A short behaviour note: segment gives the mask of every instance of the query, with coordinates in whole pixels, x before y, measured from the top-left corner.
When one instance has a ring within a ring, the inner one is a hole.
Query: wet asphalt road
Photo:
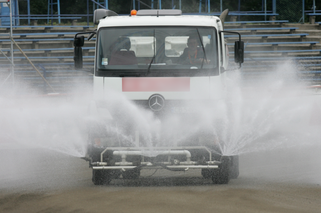
[[[147,170],[142,172],[142,176],[137,180],[114,180],[107,186],[94,186],[91,181],[91,171],[88,167],[88,163],[77,157],[42,148],[15,146],[1,144],[0,155],[0,212],[150,212],[207,212],[211,211],[228,212],[320,212],[321,206],[321,162],[320,147],[303,147],[295,149],[281,149],[256,153],[245,154],[240,156],[240,169],[241,173],[239,179],[231,180],[228,185],[214,185],[211,181],[202,178],[199,171],[183,172],[171,172],[162,170],[156,171]]]

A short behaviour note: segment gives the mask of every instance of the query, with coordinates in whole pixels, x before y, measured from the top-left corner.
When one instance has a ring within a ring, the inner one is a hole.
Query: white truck
[[[210,107],[222,98],[223,81],[228,65],[228,51],[224,38],[224,33],[235,33],[239,35],[239,40],[235,41],[234,61],[240,65],[243,61],[244,46],[239,33],[223,31],[223,17],[206,16],[182,15],[181,10],[144,10],[134,11],[128,16],[120,16],[111,10],[99,9],[94,12],[94,23],[98,25],[97,30],[89,33],[88,40],[96,35],[96,46],[94,67],[93,86],[94,99],[88,108],[92,119],[88,123],[88,148],[86,157],[93,172],[92,180],[95,185],[107,184],[113,179],[119,178],[130,179],[139,178],[142,169],[165,169],[173,171],[187,171],[191,169],[198,169],[204,178],[211,178],[216,184],[227,184],[231,178],[237,178],[239,174],[239,163],[238,156],[224,156],[220,148],[224,142],[217,138],[211,125],[202,123],[202,117],[198,115],[203,111],[202,106]],[[145,119],[143,114],[137,117],[132,115],[133,110],[129,109],[122,103],[114,100],[112,93],[124,96],[138,109],[159,121],[160,127],[157,132],[149,132],[139,127],[137,119]],[[76,34],[74,42],[75,49],[74,54],[75,67],[79,69],[83,68],[82,49],[85,32]]]

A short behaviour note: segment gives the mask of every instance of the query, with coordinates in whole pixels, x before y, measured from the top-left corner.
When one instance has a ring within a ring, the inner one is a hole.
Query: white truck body
[[[197,113],[200,109],[194,107],[194,103],[206,103],[207,108],[223,97],[224,78],[228,65],[228,52],[224,39],[223,23],[220,18],[212,16],[202,16],[182,15],[180,10],[142,10],[131,16],[119,16],[112,11],[100,9],[95,11],[94,22],[99,23],[96,32],[96,47],[93,83],[94,100],[91,104],[89,110],[91,114],[96,116],[97,120],[88,124],[89,130],[88,154],[87,159],[93,169],[93,182],[97,185],[109,183],[113,178],[117,178],[121,175],[125,178],[138,178],[141,169],[153,169],[161,168],[176,171],[186,171],[190,169],[201,169],[204,178],[212,178],[214,183],[228,183],[229,179],[238,177],[238,156],[222,156],[217,148],[218,139],[209,137],[204,141],[200,139],[206,137],[197,134],[190,138],[180,145],[175,139],[177,135],[170,138],[165,147],[155,141],[151,144],[145,145],[144,137],[140,137],[141,132],[124,106],[115,104],[111,97],[115,94],[123,96],[138,107],[149,111],[165,125],[165,120],[174,116],[186,123],[190,122],[189,127],[193,129],[200,119]],[[75,67],[82,68],[82,57],[81,48],[84,38],[80,33],[75,36]],[[120,141],[119,136],[113,137],[110,129],[116,129],[113,125],[120,126],[126,126],[122,132],[128,134],[128,138],[134,138],[136,142]],[[241,40],[236,45],[236,62],[241,64],[243,60]],[[180,126],[176,126],[172,131],[183,135],[188,133],[181,130]],[[204,127],[204,131],[211,128]]]
[[[148,92],[148,81],[153,79],[146,77],[144,81],[140,78],[141,87],[146,87],[146,90],[142,89],[139,91],[123,91],[123,85],[124,82],[122,77],[108,77],[94,76],[94,93],[97,99],[103,98],[102,95],[108,95],[108,91],[119,92],[125,95],[128,99],[135,100],[147,99],[156,92],[162,92],[162,94],[166,100],[175,99],[217,99],[221,98],[222,78],[224,75],[221,74],[216,76],[186,77],[189,82],[189,88],[179,92],[173,91],[158,91],[152,88]],[[218,32],[223,30],[222,23],[218,17],[212,16],[201,16],[183,15],[181,16],[166,16],[162,17],[150,16],[114,16],[101,19],[97,29],[99,33],[100,28],[123,27],[169,26],[183,26],[206,27],[216,28],[216,37],[219,38]],[[225,46],[224,39],[220,39],[218,43],[218,58],[219,64],[218,69],[227,69],[228,63],[228,57]],[[152,47],[151,43],[152,39],[142,39],[136,38],[135,42],[131,41],[131,50],[135,50],[139,49],[138,47],[143,45]],[[186,49],[187,35],[176,39],[172,39],[171,45],[181,46]],[[165,77],[164,81],[161,77],[157,77],[158,81],[169,82],[171,78],[174,84],[177,77]],[[146,50],[142,51],[135,51],[137,57],[142,56]],[[127,83],[130,83],[131,79],[128,79]],[[134,79],[131,80],[134,84]]]

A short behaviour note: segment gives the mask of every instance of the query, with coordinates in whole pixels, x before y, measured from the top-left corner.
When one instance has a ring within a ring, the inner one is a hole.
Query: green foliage
[[[199,1],[197,0],[182,0],[182,11],[185,13],[195,13],[199,11],[198,9],[199,5]]]
[[[281,20],[283,19],[285,20],[289,20],[289,22],[299,22],[302,16],[302,2],[300,1],[292,1],[290,4],[288,0],[278,0],[277,3],[277,12],[279,15],[277,18]]]
[[[86,14],[87,12],[87,2],[83,0],[72,0],[74,1],[63,0],[63,1],[61,0],[60,3],[61,14]]]
[[[47,1],[43,0],[30,0],[30,13],[33,14],[45,14],[47,13],[48,7]]]
[[[287,0],[276,0],[277,6],[277,12],[279,15],[276,19],[285,19],[291,22],[298,22],[302,15],[302,0],[291,1]],[[60,0],[60,4],[61,14],[87,14],[87,9],[91,15],[94,9],[99,8],[90,0]],[[222,10],[229,8],[230,11],[238,11],[239,9],[242,11],[264,11],[264,1],[262,0],[223,0]],[[199,4],[200,0],[161,0],[162,2],[162,9],[170,9],[174,7],[179,10],[179,3],[181,2],[181,8],[184,13],[199,13]],[[108,9],[112,10],[120,14],[129,14],[131,9],[133,8],[133,0],[108,0],[109,4]],[[30,10],[31,14],[48,14],[48,0],[30,0]],[[221,8],[220,5],[221,0],[210,0],[210,12],[219,12]],[[152,0],[142,0],[141,4],[136,0],[135,8],[148,9],[151,4]],[[20,14],[27,14],[27,0],[19,0],[19,8]],[[305,10],[312,10],[313,0],[305,0]],[[272,11],[272,0],[266,0],[267,11]],[[263,17],[253,16],[243,17],[240,18],[242,19],[250,20],[255,19],[259,20]],[[202,12],[207,12],[206,0],[202,0],[202,4],[201,6]],[[159,0],[154,0],[154,9],[159,8]],[[57,14],[57,6],[53,5],[53,14]],[[316,1],[317,9],[321,10],[321,4]],[[104,4],[104,0],[95,0],[101,4]],[[239,1],[240,1],[240,9],[239,6]],[[52,0],[55,2],[58,0]],[[321,17],[317,17],[318,20]]]
[[[129,14],[133,7],[132,2],[132,0],[109,0],[109,9],[115,11],[116,13],[123,14]]]

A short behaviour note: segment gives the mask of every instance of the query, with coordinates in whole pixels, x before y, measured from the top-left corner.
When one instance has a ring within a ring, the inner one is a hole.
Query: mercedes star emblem
[[[165,100],[164,97],[158,94],[155,94],[153,95],[149,98],[148,103],[149,106],[152,111],[159,111],[163,109],[165,104]]]

